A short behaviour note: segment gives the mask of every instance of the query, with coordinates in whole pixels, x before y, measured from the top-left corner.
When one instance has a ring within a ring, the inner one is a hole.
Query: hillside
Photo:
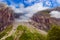
[[[39,29],[46,31],[48,31],[51,27],[52,24],[59,25],[60,27],[60,18],[55,18],[50,16],[52,15],[48,14],[53,11],[59,11],[60,12],[59,8],[60,10],[60,7],[56,7],[58,8],[49,9],[41,11],[38,12],[34,14],[32,18],[31,18],[33,21],[29,23],[31,24],[38,28]]]
[[[0,39],[2,40],[7,39],[9,39],[7,38],[12,39],[8,37],[14,36],[13,37],[14,40],[18,40],[20,36],[25,36],[23,34],[24,32],[25,31],[32,33],[30,34],[28,32],[26,36],[28,35],[32,35],[33,33],[33,35],[37,35],[35,34],[36,32],[38,36],[39,34],[40,35],[42,36],[45,37],[45,36],[42,35],[48,35],[47,34],[47,32],[40,30],[34,27],[32,26],[34,25],[31,25],[27,22],[15,22],[14,21],[13,26],[12,30],[7,34],[9,35],[6,35]],[[39,38],[39,40],[41,39],[43,38]],[[35,36],[34,39],[33,40],[35,40]],[[22,40],[23,40],[23,38],[21,39]],[[31,38],[32,36],[30,36]],[[32,40],[32,37],[31,39],[31,40]],[[18,37],[18,35],[19,35],[19,36]],[[24,40],[25,40],[26,39],[24,39]],[[29,38],[29,36],[28,37]],[[37,37],[37,36],[36,36],[36,37]],[[29,40],[30,40],[30,39],[29,39]]]
[[[12,8],[8,7],[6,4],[0,3],[0,31],[4,30],[6,27],[6,26],[10,25],[13,21],[14,20],[14,16]]]
[[[44,31],[37,29],[33,25],[29,24],[29,22],[16,22],[17,20],[15,21],[15,18],[18,18],[20,15],[23,15],[23,14],[18,14],[16,13],[14,14],[14,13],[12,9],[13,9],[4,4],[0,4],[0,23],[1,25],[0,25],[0,40],[10,40],[12,38],[8,39],[10,36],[14,36],[14,40],[18,40],[20,36],[20,35],[23,36],[26,33],[24,32],[25,30],[28,31],[26,36],[29,37],[28,35],[31,35],[29,39],[30,40],[31,37],[31,40],[35,40],[35,35],[36,35],[37,38],[36,39],[39,39],[39,40],[43,38],[40,38],[42,36],[48,34]],[[32,39],[32,34],[33,34],[33,37],[34,39]],[[40,35],[39,38],[38,38],[38,35]],[[20,39],[23,40],[23,38]],[[24,28],[23,30],[22,28]],[[26,27],[27,29],[25,29]],[[21,31],[20,29],[22,29]],[[19,33],[17,33],[19,31]],[[23,25],[21,26],[21,25]],[[21,28],[21,27],[23,27]],[[30,32],[28,33],[28,32]],[[40,32],[42,32],[40,33]],[[14,35],[14,34],[16,34]],[[20,26],[19,25],[20,25]],[[35,31],[36,31],[36,32]],[[23,34],[24,33],[24,34]],[[36,33],[36,34],[35,34]],[[19,35],[19,36],[18,36]]]
[[[56,36],[54,35],[55,31],[57,32],[57,30],[59,30],[58,33],[56,33],[58,35],[59,32],[60,32],[60,18],[54,18],[54,17],[51,17],[50,12],[52,12],[52,11],[59,11],[60,12],[60,7],[52,8],[52,9],[46,9],[46,10],[43,10],[36,13],[29,20],[27,20],[26,21],[25,20],[23,21],[22,19],[21,21],[18,21],[18,18],[19,20],[21,19],[19,19],[21,15],[23,16],[24,15],[23,13],[16,13],[10,7],[7,7],[7,5],[4,4],[0,4],[0,40],[47,40],[47,35],[49,38],[48,33],[50,35],[50,32],[53,33],[54,36]],[[50,31],[53,30],[53,32]],[[58,29],[56,30],[56,29]],[[60,36],[59,37],[60,38]],[[54,30],[55,29],[55,30]],[[53,36],[52,36],[53,37]],[[57,38],[58,38],[58,37]]]

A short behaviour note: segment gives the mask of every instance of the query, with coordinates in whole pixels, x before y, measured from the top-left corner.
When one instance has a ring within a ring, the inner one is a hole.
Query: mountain
[[[1,31],[6,28],[6,26],[12,23],[14,19],[14,17],[13,14],[14,16],[12,9],[10,7],[6,7],[8,6],[2,3],[0,3],[0,31]]]
[[[31,21],[30,24],[34,25],[36,28],[47,31],[50,29],[52,24],[60,26],[60,18],[57,18],[51,17],[49,13],[53,11],[60,11],[60,7],[55,7],[57,8],[48,9],[41,11],[38,12],[33,15],[31,19],[32,19],[32,23]]]

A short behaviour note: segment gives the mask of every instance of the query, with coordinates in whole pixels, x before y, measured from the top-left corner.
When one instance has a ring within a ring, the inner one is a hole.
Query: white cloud
[[[27,18],[28,19],[34,15],[32,14],[34,14],[39,11],[41,11],[49,8],[47,7],[43,7],[43,4],[41,3],[37,3],[33,5],[25,8],[23,6],[22,12],[27,13],[24,15],[19,17],[23,18],[21,19],[24,20],[26,19],[28,22]],[[17,11],[21,11],[19,10],[14,10]],[[20,8],[21,8],[21,7],[20,6]],[[19,19],[19,21],[20,21],[20,20]]]
[[[30,17],[37,12],[43,10],[48,9],[48,7],[43,7],[43,4],[41,3],[37,3],[32,6],[28,6],[30,7],[25,8],[25,12],[29,13],[27,14],[25,15],[29,17]]]
[[[60,0],[56,0],[56,2],[60,4]]]
[[[25,13],[23,12],[24,10],[24,5],[22,4],[20,4],[20,8],[16,8],[17,5],[13,3],[8,7],[11,7],[14,11],[16,13]]]
[[[38,3],[35,3],[34,5],[26,7],[27,8],[24,8],[24,4],[21,4],[20,2],[20,8],[16,8],[17,5],[15,4],[11,1],[10,0],[11,3],[10,8],[11,6],[13,10],[17,13],[26,13],[25,16],[30,17],[34,16],[32,15],[39,11],[47,9],[47,7],[43,7],[43,3],[42,2]],[[35,0],[29,0],[27,1],[31,3],[33,1],[37,1]]]
[[[60,18],[60,12],[58,11],[53,11],[51,12],[50,13],[51,17],[58,18]]]
[[[47,1],[46,0],[46,5],[50,6],[51,4],[51,2]]]
[[[43,7],[43,4],[41,3],[35,3],[34,5],[26,7],[25,9],[23,4],[20,4],[20,8],[16,8],[15,6],[17,5],[15,4],[10,5],[10,7],[12,7],[15,12],[18,13],[26,13],[25,16],[30,17],[34,16],[32,15],[39,11],[47,9],[49,7]]]

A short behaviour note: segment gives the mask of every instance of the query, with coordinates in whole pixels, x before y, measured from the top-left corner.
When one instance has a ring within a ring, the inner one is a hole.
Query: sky
[[[24,16],[30,17],[35,13],[39,11],[44,10],[49,8],[53,8],[59,6],[60,6],[60,0],[0,0],[0,2],[2,2],[6,4],[10,7],[13,7],[11,8],[15,11],[13,12],[20,13],[26,13]]]
[[[19,8],[19,5],[21,4],[25,5],[23,6],[26,7],[34,5],[35,3],[39,3],[42,2],[43,6],[48,7],[53,7],[60,6],[60,0],[0,0],[0,2],[3,2],[9,4],[7,5],[11,5],[14,4],[16,8]]]
[[[60,0],[0,0],[0,2],[6,3],[8,6],[12,7],[15,10],[16,9],[17,12],[19,12],[20,9],[20,12],[24,11],[26,9],[31,7],[32,8],[34,5],[35,7],[34,8],[39,10],[39,8],[41,7],[41,9],[45,7],[53,8],[58,6],[60,6]],[[31,10],[33,10],[31,9]],[[35,5],[36,5],[36,6]],[[18,10],[18,11],[17,10]]]

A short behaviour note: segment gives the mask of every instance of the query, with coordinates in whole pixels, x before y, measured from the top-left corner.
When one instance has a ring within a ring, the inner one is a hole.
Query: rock
[[[54,10],[60,11],[59,9],[60,9],[59,7],[58,8],[54,8],[54,9],[47,9],[47,10],[40,11],[33,15],[31,19],[34,21],[30,22],[30,24],[34,25],[37,28],[42,30],[48,31],[51,27],[52,24],[59,25],[60,26],[60,19],[54,18],[53,17],[50,17],[50,14],[49,13]],[[58,8],[59,8],[59,9]]]
[[[13,22],[14,18],[13,14],[14,16],[12,9],[5,4],[0,3],[0,30],[1,32],[4,28],[5,27]]]

